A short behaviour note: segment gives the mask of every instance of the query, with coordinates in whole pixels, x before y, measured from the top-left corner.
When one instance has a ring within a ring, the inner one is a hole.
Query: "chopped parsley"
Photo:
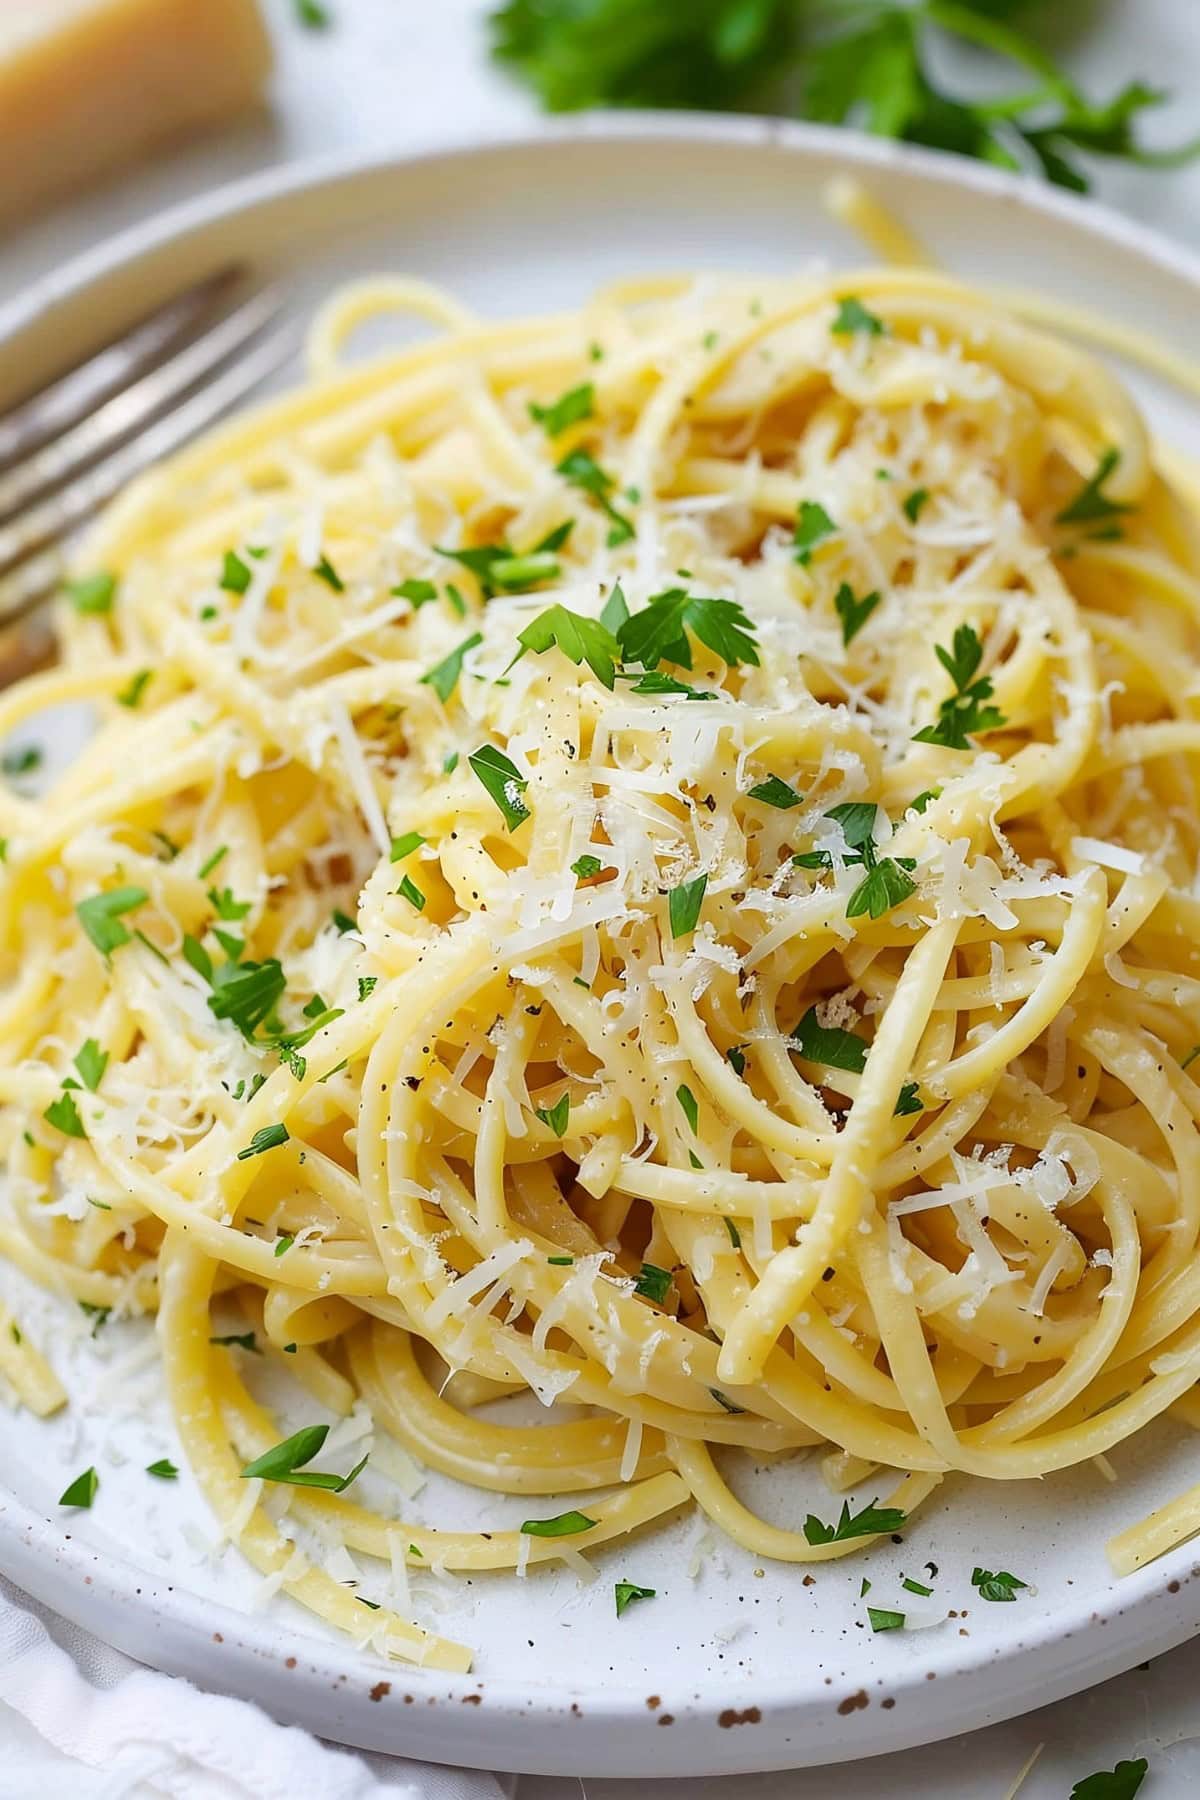
[[[554,437],[565,431],[568,427],[591,417],[594,409],[594,386],[589,381],[567,391],[550,405],[541,405],[535,402],[529,403],[528,412],[534,422],[540,424],[548,435]]]
[[[552,1538],[575,1535],[592,1529],[598,1522],[579,1511],[569,1510],[552,1518],[527,1520],[520,1525],[521,1534],[537,1537]]]
[[[224,922],[239,922],[247,916],[252,909],[252,903],[237,901],[230,888],[226,887],[219,890],[212,888],[207,890],[207,897],[218,917]]]
[[[617,484],[586,451],[577,448],[571,451],[557,464],[556,471],[570,484],[591,497],[611,521],[606,543],[611,549],[631,539],[635,535],[633,523],[615,508],[610,497]]]
[[[197,873],[199,879],[205,879],[216,869],[228,853],[228,845],[222,845],[215,849],[200,867]]]
[[[343,592],[345,584],[325,554],[322,554],[312,570],[313,574],[336,592]]]
[[[147,890],[138,887],[128,886],[110,890],[87,898],[77,904],[75,910],[83,929],[97,950],[107,958],[117,948],[131,941],[131,933],[121,921],[123,915],[145,904],[149,897]]]
[[[757,783],[748,790],[748,797],[780,810],[790,810],[802,804],[804,796],[784,780],[776,775],[770,775],[764,780]]]
[[[746,1063],[744,1046],[735,1046],[726,1051],[726,1059],[734,1070],[740,1076],[744,1075]]]
[[[656,1590],[626,1581],[620,1581],[615,1584],[615,1605],[617,1618],[622,1617],[630,1605],[638,1601],[648,1600],[656,1597]]]
[[[741,1248],[741,1238],[740,1233],[734,1221],[727,1216],[723,1216],[723,1222],[729,1236],[732,1247],[736,1250]]]
[[[564,1092],[550,1108],[535,1108],[536,1117],[560,1139],[565,1135],[569,1119],[570,1109],[570,1094]]]
[[[672,1272],[652,1264],[643,1262],[634,1290],[635,1294],[649,1299],[657,1304],[663,1304],[672,1284]]]
[[[504,542],[474,546],[457,550],[435,545],[439,554],[458,562],[474,574],[485,599],[493,597],[498,591],[515,592],[524,591],[542,581],[553,579],[561,573],[555,554],[566,542],[573,528],[573,521],[568,519],[527,551],[518,552]],[[455,591],[448,587],[447,592],[453,598]]]
[[[920,1583],[910,1578],[904,1577],[900,1584],[905,1590],[923,1597],[931,1597],[934,1591],[932,1587]]]
[[[909,804],[908,810],[913,811],[920,815],[924,813],[932,802],[940,797],[942,789],[938,788],[925,790],[916,796]]]
[[[869,1046],[866,1040],[846,1030],[820,1026],[815,1005],[810,1007],[791,1034],[797,1052],[807,1060],[827,1067],[862,1074]]]
[[[208,997],[208,1005],[216,1018],[230,1020],[247,1039],[252,1039],[259,1025],[270,1016],[285,990],[286,980],[281,964],[273,958],[260,963],[231,961],[215,971],[209,963],[212,991]],[[198,967],[198,962],[185,941],[184,951],[193,967]],[[218,934],[227,949],[238,941]]]
[[[427,840],[422,834],[416,831],[411,831],[391,840],[389,861],[393,864],[404,859],[417,849],[425,844]]]
[[[152,677],[153,671],[147,667],[135,673],[126,687],[118,692],[115,696],[117,703],[128,709],[136,709]]]
[[[868,1606],[867,1611],[872,1631],[876,1633],[904,1628],[906,1615],[899,1611]]]
[[[1108,447],[1102,454],[1093,475],[1086,481],[1074,498],[1055,517],[1055,523],[1062,524],[1084,523],[1113,520],[1132,509],[1128,504],[1115,502],[1103,493],[1104,485],[1115,471],[1120,461],[1120,452],[1114,447]]]
[[[668,896],[668,908],[670,935],[675,940],[693,931],[697,923],[707,886],[707,872],[702,874],[671,889]]]
[[[834,598],[834,604],[842,626],[844,648],[848,646],[863,627],[882,599],[881,591],[874,590],[860,598],[856,597],[853,590],[847,582],[841,582]]]
[[[493,746],[485,744],[469,755],[468,761],[477,778],[499,809],[510,832],[514,831],[531,815],[522,797],[529,783],[505,754]]]
[[[691,1090],[685,1085],[680,1085],[676,1091],[676,1099],[693,1133],[698,1131],[699,1108],[697,1100]]]
[[[403,898],[419,912],[424,910],[426,903],[426,896],[407,873],[402,879],[396,891],[397,896]]]
[[[538,616],[518,634],[519,650],[508,667],[512,667],[528,651],[543,653],[555,646],[577,667],[584,662],[610,692],[615,684],[615,666],[621,656],[621,646],[617,638],[603,622],[574,612],[557,603]]]
[[[262,1127],[253,1134],[250,1144],[237,1152],[237,1160],[246,1160],[254,1156],[267,1152],[288,1142],[290,1135],[286,1126],[281,1122]]]
[[[641,673],[631,687],[630,692],[657,696],[680,695],[691,701],[714,700],[720,698],[717,693],[698,689],[660,670],[653,670]]]
[[[409,601],[416,610],[437,598],[437,589],[434,583],[424,579],[408,578],[390,590],[392,595]]]
[[[222,570],[218,585],[224,590],[241,595],[247,591],[252,578],[252,569],[233,550],[225,551]]]
[[[111,1306],[87,1302],[82,1300],[77,1303],[84,1315],[92,1319],[93,1323],[90,1335],[94,1338],[98,1331],[107,1323],[112,1311]]]
[[[971,1577],[972,1585],[978,1589],[981,1598],[993,1602],[1013,1602],[1016,1597],[1016,1590],[1026,1588],[1028,1584],[1006,1571],[992,1571],[975,1566]]]
[[[818,1546],[865,1536],[897,1533],[905,1523],[908,1515],[896,1508],[879,1508],[873,1499],[858,1515],[851,1515],[848,1501],[844,1503],[836,1525],[827,1525],[810,1513],[804,1523],[804,1535],[809,1545]]]
[[[358,999],[360,1003],[365,1001],[373,992],[378,982],[378,976],[360,977],[358,979]]]
[[[356,932],[358,928],[357,919],[349,915],[340,909],[334,908],[331,914],[331,921],[340,935]]]
[[[1148,1760],[1144,1758],[1119,1761],[1112,1771],[1101,1771],[1088,1776],[1075,1783],[1071,1791],[1070,1800],[1131,1800],[1137,1794],[1148,1771]]]
[[[477,632],[472,634],[461,643],[443,660],[425,673],[420,679],[423,684],[432,686],[443,704],[448,703],[458,683],[466,654],[482,642],[482,635]]]
[[[116,589],[116,578],[111,572],[99,571],[66,584],[65,591],[76,611],[84,615],[103,615],[111,611]]]
[[[918,487],[908,494],[902,503],[904,512],[909,521],[915,524],[918,520],[921,512],[931,497],[929,491],[923,487]]]
[[[601,859],[591,854],[583,854],[571,866],[571,871],[581,880],[589,879],[600,873],[603,866]]]
[[[268,1481],[323,1489],[334,1492],[342,1492],[352,1483],[367,1462],[366,1454],[345,1476],[307,1471],[303,1467],[320,1451],[328,1434],[329,1426],[322,1424],[303,1428],[246,1465],[240,1472],[243,1479],[257,1478]]]
[[[919,1085],[915,1080],[902,1084],[893,1112],[893,1116],[900,1117],[915,1114],[924,1110],[924,1104],[919,1095]]]
[[[47,1107],[42,1115],[48,1123],[67,1136],[78,1139],[86,1139],[87,1133],[72,1092],[65,1091]]]
[[[275,1258],[281,1257],[291,1249],[295,1241],[293,1235],[284,1233],[279,1235],[274,1243],[273,1254]]]
[[[58,1505],[86,1509],[92,1505],[99,1486],[99,1478],[95,1467],[90,1467],[72,1481],[59,1498]]]
[[[147,1466],[145,1472],[159,1479],[166,1480],[174,1480],[178,1478],[179,1470],[169,1459],[160,1459]]]
[[[297,21],[306,28],[319,30],[328,28],[332,21],[330,12],[321,0],[293,0]]]
[[[868,310],[856,295],[838,296],[838,310],[829,330],[835,335],[852,336],[862,334],[870,336],[879,336],[887,333],[884,321]]]
[[[108,1053],[100,1050],[97,1040],[88,1038],[73,1060],[74,1065],[87,1089],[92,1092],[96,1092],[102,1079],[109,1059]]]
[[[238,1334],[236,1333],[209,1337],[208,1341],[212,1346],[227,1347],[235,1346],[256,1354],[262,1354],[257,1344],[255,1331]]]
[[[940,744],[950,748],[964,750],[972,748],[969,734],[988,732],[1001,727],[1008,721],[998,708],[984,704],[993,694],[993,684],[989,676],[974,678],[983,654],[981,641],[972,626],[962,625],[956,629],[951,651],[940,645],[935,646],[935,653],[954,683],[955,693],[940,704],[938,722],[914,734],[914,741]]]
[[[813,550],[821,543],[839,531],[839,527],[820,503],[804,499],[799,503],[794,531],[795,561],[806,566],[811,560]]]
[[[5,751],[0,759],[0,768],[6,777],[18,778],[35,772],[40,768],[43,760],[43,751],[37,744],[27,744]]]
[[[852,918],[867,912],[874,920],[911,896],[917,890],[907,871],[915,866],[911,859],[879,858],[873,837],[880,809],[872,802],[848,802],[830,809],[824,816],[840,825],[850,853],[846,859],[847,865],[860,864],[868,872],[847,902],[846,917]]]
[[[671,588],[650,598],[645,609],[627,618],[616,632],[625,661],[653,670],[663,660],[691,670],[692,655],[688,631],[729,666],[759,663],[753,624],[737,601],[692,595],[682,588]]]

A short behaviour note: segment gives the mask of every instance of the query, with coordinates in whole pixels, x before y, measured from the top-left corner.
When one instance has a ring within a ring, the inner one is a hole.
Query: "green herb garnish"
[[[668,896],[668,914],[671,939],[675,940],[693,931],[697,923],[707,886],[707,872],[702,874],[671,889]]]
[[[493,746],[485,744],[470,754],[468,761],[477,778],[499,809],[510,832],[514,831],[531,815],[522,797],[529,783],[505,754]]]
[[[557,603],[539,615],[518,634],[519,651],[507,667],[511,668],[528,651],[544,653],[555,645],[577,667],[584,661],[606,688],[613,690],[615,679],[615,666],[621,656],[621,646],[616,637],[601,620],[576,613]]]
[[[855,1073],[863,1072],[869,1047],[865,1039],[843,1029],[823,1027],[818,1023],[816,1005],[809,1008],[792,1033],[792,1040],[798,1053],[807,1060],[828,1067]]]
[[[246,1160],[254,1156],[267,1152],[288,1142],[290,1135],[286,1126],[280,1122],[259,1128],[253,1135],[250,1144],[237,1152],[237,1160]]]
[[[653,670],[662,660],[690,669],[693,663],[688,631],[730,666],[759,663],[753,624],[737,601],[691,595],[683,588],[673,588],[652,596],[644,610],[629,617],[616,632],[625,661]]]
[[[58,1505],[85,1509],[91,1506],[98,1490],[99,1478],[95,1467],[90,1467],[72,1481],[59,1498]]]
[[[483,642],[481,633],[473,633],[445,658],[420,677],[422,684],[431,685],[444,705],[448,703],[456,687],[461,674],[463,661],[467,653]]]
[[[564,1136],[568,1125],[570,1110],[570,1094],[564,1092],[554,1104],[548,1108],[535,1108],[536,1117],[560,1139]]]
[[[771,775],[764,780],[757,783],[748,790],[748,797],[781,810],[790,810],[802,804],[804,796],[779,776]]]
[[[65,591],[77,612],[84,615],[103,615],[111,611],[116,589],[116,577],[108,571],[99,571],[66,584]]]
[[[832,334],[852,336],[862,334],[870,336],[878,336],[886,334],[886,326],[882,320],[866,308],[857,296],[849,295],[838,298],[836,316],[830,327]]]
[[[979,1591],[981,1598],[993,1602],[1011,1602],[1015,1600],[1017,1590],[1026,1588],[1028,1584],[1006,1571],[992,1571],[975,1566],[971,1579],[972,1583]]]
[[[122,916],[146,903],[149,897],[148,892],[140,887],[129,886],[114,889],[90,897],[78,903],[75,909],[84,931],[100,953],[108,958],[115,949],[131,941],[131,932],[120,922]]]
[[[589,382],[568,390],[550,405],[543,405],[533,402],[529,403],[528,410],[531,418],[543,427],[548,436],[557,436],[571,425],[590,418],[594,408],[594,385]]]
[[[849,583],[841,582],[834,598],[834,604],[842,626],[844,648],[848,646],[863,627],[882,599],[881,591],[873,590],[861,598],[856,597]]]
[[[626,1581],[620,1581],[615,1584],[615,1604],[617,1618],[622,1617],[629,1606],[635,1602],[647,1600],[656,1597],[656,1590]]]
[[[530,1536],[548,1538],[576,1535],[593,1528],[597,1522],[580,1511],[570,1510],[551,1518],[526,1520],[519,1528],[521,1533]]]
[[[635,1294],[649,1299],[653,1302],[660,1305],[664,1303],[671,1286],[673,1277],[671,1272],[649,1263],[643,1262],[634,1290]]]
[[[962,750],[971,749],[970,734],[984,733],[1001,727],[1008,721],[998,708],[984,704],[993,695],[993,684],[989,676],[974,678],[984,651],[974,627],[962,625],[955,630],[951,651],[936,644],[935,653],[954,684],[954,694],[940,704],[937,723],[914,734],[914,741],[931,743]]]
[[[367,1462],[366,1455],[344,1476],[306,1471],[303,1467],[321,1450],[330,1428],[322,1424],[303,1428],[256,1458],[241,1470],[242,1479],[257,1478],[273,1482],[324,1489],[333,1492],[342,1492],[352,1483]]]
[[[1111,501],[1102,491],[1105,483],[1115,471],[1120,461],[1120,451],[1111,446],[1103,452],[1092,476],[1085,482],[1074,499],[1055,516],[1055,524],[1085,523],[1112,520],[1133,509],[1128,504]]]
[[[820,503],[803,499],[799,504],[794,530],[795,562],[806,566],[811,560],[813,550],[821,543],[838,532],[839,527]]]
[[[874,1500],[855,1516],[851,1514],[848,1501],[844,1503],[836,1525],[827,1525],[814,1515],[808,1515],[804,1525],[804,1535],[810,1545],[817,1546],[867,1536],[897,1533],[906,1522],[907,1515],[897,1508],[879,1508]]]
[[[97,1091],[109,1060],[108,1053],[101,1050],[96,1039],[88,1038],[72,1061],[87,1089],[92,1092]]]

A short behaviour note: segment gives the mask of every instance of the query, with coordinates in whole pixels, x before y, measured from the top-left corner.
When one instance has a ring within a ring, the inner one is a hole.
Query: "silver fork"
[[[15,640],[11,629],[61,585],[69,536],[135,476],[175,450],[239,404],[290,360],[298,347],[298,328],[282,318],[282,299],[276,290],[264,289],[238,300],[244,273],[231,268],[199,282],[140,320],[126,334],[0,418],[0,687],[44,655],[44,640],[36,646],[25,636]]]

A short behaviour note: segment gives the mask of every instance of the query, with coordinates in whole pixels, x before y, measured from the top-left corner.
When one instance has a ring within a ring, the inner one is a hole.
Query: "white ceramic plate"
[[[118,1324],[89,1340],[78,1313],[25,1291],[22,1314],[39,1339],[52,1335],[73,1403],[56,1422],[6,1417],[0,1567],[29,1591],[144,1661],[259,1700],[278,1716],[354,1744],[480,1766],[600,1775],[720,1773],[848,1759],[946,1736],[1060,1698],[1200,1631],[1200,1567],[1186,1547],[1118,1586],[1106,1569],[1104,1539],[1200,1476],[1200,1456],[1178,1430],[1160,1428],[1114,1454],[1115,1485],[1090,1466],[1070,1477],[1008,1487],[949,1480],[901,1544],[817,1571],[762,1567],[687,1519],[596,1557],[600,1579],[583,1589],[569,1573],[416,1584],[420,1611],[478,1648],[476,1674],[458,1678],[388,1666],[321,1631],[285,1599],[256,1608],[257,1579],[231,1550],[214,1548],[215,1527],[188,1477],[163,1485],[141,1472],[153,1457],[178,1454],[163,1407],[147,1328]],[[0,405],[190,278],[237,258],[279,274],[300,310],[345,276],[394,268],[446,283],[483,311],[509,315],[578,302],[598,282],[624,272],[687,267],[782,271],[819,256],[850,267],[870,259],[823,211],[822,188],[834,173],[856,168],[953,271],[1093,304],[1186,350],[1200,305],[1200,265],[1114,216],[996,172],[837,133],[765,123],[641,117],[419,157],[270,173],[182,208],[75,262],[0,310]],[[436,1479],[408,1502],[367,1472],[367,1495],[429,1522],[515,1524],[523,1505],[455,1490]],[[932,1560],[943,1623],[928,1631],[872,1635],[858,1591],[866,1567],[880,1605]],[[833,1509],[814,1462],[798,1460],[768,1476],[747,1469],[739,1485],[768,1484],[767,1507],[784,1524]],[[1200,409],[1139,375],[1134,382],[1165,436],[1200,451]],[[979,1604],[969,1582],[975,1562],[1013,1570],[1031,1584],[1013,1605]],[[95,1460],[102,1488],[91,1512],[64,1514],[55,1503],[68,1479]],[[658,1598],[615,1619],[611,1583],[623,1577],[657,1588]]]

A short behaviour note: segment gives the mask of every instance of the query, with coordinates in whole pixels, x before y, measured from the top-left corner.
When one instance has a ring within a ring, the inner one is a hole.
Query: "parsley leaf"
[[[87,898],[77,904],[75,910],[83,929],[95,947],[107,959],[113,950],[131,941],[132,934],[121,922],[122,915],[137,909],[149,899],[148,891],[138,887],[129,886],[110,890]]]
[[[1013,1602],[1016,1597],[1016,1590],[1026,1588],[1028,1584],[1006,1571],[993,1572],[976,1566],[972,1572],[971,1582],[979,1591],[981,1598],[994,1602]]]
[[[542,654],[556,645],[576,667],[585,662],[603,685],[611,691],[615,683],[615,665],[623,653],[617,638],[602,621],[572,611],[558,603],[539,615],[517,635],[521,648],[508,666],[512,668],[527,650]]]
[[[323,1424],[303,1428],[246,1465],[241,1471],[242,1479],[257,1478],[274,1482],[341,1492],[350,1485],[366,1464],[366,1455],[344,1476],[306,1471],[302,1468],[319,1452],[328,1434],[329,1426]]]
[[[207,889],[207,897],[218,917],[225,922],[237,922],[245,918],[252,909],[252,902],[237,902],[229,886],[219,890],[213,888]]]
[[[415,578],[407,578],[389,591],[393,596],[408,600],[416,610],[436,599],[437,591],[435,584],[425,579]]]
[[[583,854],[571,866],[571,870],[580,880],[589,879],[599,873],[604,865],[599,858],[590,854]]]
[[[178,1478],[179,1471],[177,1467],[167,1459],[160,1459],[147,1466],[145,1472],[157,1478],[165,1480],[174,1480]]]
[[[422,912],[426,904],[426,896],[407,873],[401,881],[396,891],[397,896],[405,898],[418,912]]]
[[[862,334],[870,336],[885,335],[887,328],[881,319],[866,308],[856,295],[838,296],[838,310],[830,329],[833,334],[851,336]]]
[[[564,1136],[568,1125],[570,1110],[570,1097],[565,1091],[550,1108],[535,1108],[536,1117],[560,1139]]]
[[[653,669],[663,660],[690,669],[693,661],[687,631],[730,666],[759,663],[753,624],[737,601],[689,595],[685,589],[673,588],[652,596],[644,610],[629,617],[616,632],[625,661]]]
[[[909,521],[915,524],[918,520],[921,512],[931,496],[928,489],[922,487],[918,487],[908,494],[903,503],[903,510]]]
[[[556,470],[568,482],[590,496],[600,507],[611,521],[607,539],[608,547],[615,547],[635,536],[633,523],[612,505],[611,495],[617,483],[604,471],[586,451],[577,448],[568,453],[557,465]]]
[[[557,436],[570,426],[591,417],[594,409],[594,386],[589,382],[570,389],[549,405],[541,405],[535,402],[529,403],[528,410],[531,418],[543,427],[548,436]]]
[[[699,1107],[695,1097],[691,1090],[685,1085],[681,1085],[676,1092],[677,1101],[686,1118],[693,1133],[698,1132]]]
[[[1113,446],[1103,452],[1092,476],[1086,481],[1074,499],[1055,516],[1055,523],[1064,524],[1110,520],[1133,509],[1127,504],[1112,501],[1102,491],[1105,483],[1115,471],[1120,461],[1120,452]]]
[[[237,1152],[237,1160],[245,1160],[281,1146],[289,1140],[289,1133],[285,1124],[277,1123],[260,1128],[253,1134],[250,1144]]]
[[[778,776],[771,775],[764,780],[751,787],[748,791],[748,797],[781,810],[790,810],[802,804],[805,797]]]
[[[970,735],[996,730],[1008,722],[998,707],[983,704],[993,695],[993,683],[988,675],[973,679],[983,654],[982,644],[973,627],[963,624],[956,629],[951,650],[935,645],[935,653],[954,683],[955,692],[940,704],[937,722],[914,734],[914,741],[931,743],[962,750],[971,749]]]
[[[443,704],[448,703],[459,680],[465,655],[482,642],[482,635],[474,632],[443,660],[425,673],[420,679],[423,684],[432,686]]]
[[[91,575],[66,583],[65,591],[76,611],[84,615],[103,615],[111,611],[116,589],[116,577],[108,571],[97,571]]]
[[[117,703],[128,709],[136,709],[153,675],[153,671],[145,667],[134,674],[125,688],[117,692],[115,696]]]
[[[69,1484],[60,1497],[58,1504],[83,1509],[90,1508],[98,1490],[99,1478],[95,1467],[90,1467]]]
[[[844,647],[848,646],[865,624],[882,599],[881,591],[873,590],[859,599],[849,584],[842,581],[835,595],[834,605],[842,625]]]
[[[522,797],[529,784],[508,757],[494,746],[485,744],[470,754],[468,761],[477,778],[502,812],[508,831],[514,831],[531,815]]]
[[[578,1510],[570,1510],[551,1518],[526,1520],[519,1528],[522,1534],[539,1537],[551,1538],[578,1534],[594,1527],[597,1522]]]
[[[620,1581],[615,1584],[615,1598],[616,1614],[619,1619],[633,1602],[647,1600],[656,1597],[656,1590],[626,1581]]]
[[[873,1499],[858,1515],[851,1515],[848,1501],[844,1503],[836,1525],[827,1525],[811,1513],[805,1520],[804,1535],[810,1545],[816,1546],[867,1536],[897,1533],[908,1519],[904,1512],[895,1508],[879,1508]]]
[[[42,1115],[49,1123],[65,1135],[77,1139],[86,1139],[87,1133],[72,1093],[66,1090],[47,1107]]]
[[[865,1039],[840,1028],[828,1028],[820,1025],[815,1005],[810,1007],[791,1034],[797,1052],[807,1060],[826,1067],[857,1073],[863,1072],[869,1047]]]
[[[893,1112],[893,1116],[900,1117],[915,1114],[924,1110],[924,1104],[919,1095],[919,1085],[915,1080],[902,1084]]]
[[[852,918],[867,913],[873,919],[877,919],[916,893],[916,884],[894,859],[882,858],[872,867],[850,896],[846,909],[846,918]]]
[[[281,964],[273,958],[260,963],[232,961],[212,973],[213,990],[208,997],[208,1005],[215,1018],[231,1022],[250,1040],[260,1024],[269,1017],[285,989],[286,981]]]
[[[707,872],[669,890],[668,903],[669,926],[672,940],[680,938],[695,929],[707,886]]]
[[[248,565],[235,551],[225,551],[221,575],[218,584],[223,590],[241,595],[247,591],[252,578],[252,571]]]
[[[391,839],[389,860],[393,864],[406,858],[414,851],[424,845],[428,841],[422,834],[414,830]]]
[[[902,1629],[905,1624],[906,1615],[899,1611],[868,1606],[867,1611],[872,1631],[876,1633],[891,1630]]]
[[[720,698],[716,692],[704,691],[656,669],[643,672],[633,683],[630,692],[658,696],[681,695],[692,701],[714,700]]]
[[[839,527],[820,502],[803,500],[799,503],[794,531],[795,561],[806,566],[811,560],[813,550],[821,543],[838,532]]]
[[[1101,1771],[1083,1778],[1072,1786],[1070,1800],[1131,1800],[1137,1794],[1148,1771],[1147,1758],[1119,1761],[1112,1771]]]
[[[344,592],[344,582],[325,554],[321,554],[311,572],[336,592]]]
[[[96,1092],[102,1079],[109,1059],[108,1053],[101,1050],[97,1041],[93,1038],[88,1038],[72,1061],[88,1091]]]
[[[672,1272],[643,1261],[639,1277],[634,1288],[635,1294],[649,1299],[656,1304],[662,1305],[665,1301],[672,1284]]]

